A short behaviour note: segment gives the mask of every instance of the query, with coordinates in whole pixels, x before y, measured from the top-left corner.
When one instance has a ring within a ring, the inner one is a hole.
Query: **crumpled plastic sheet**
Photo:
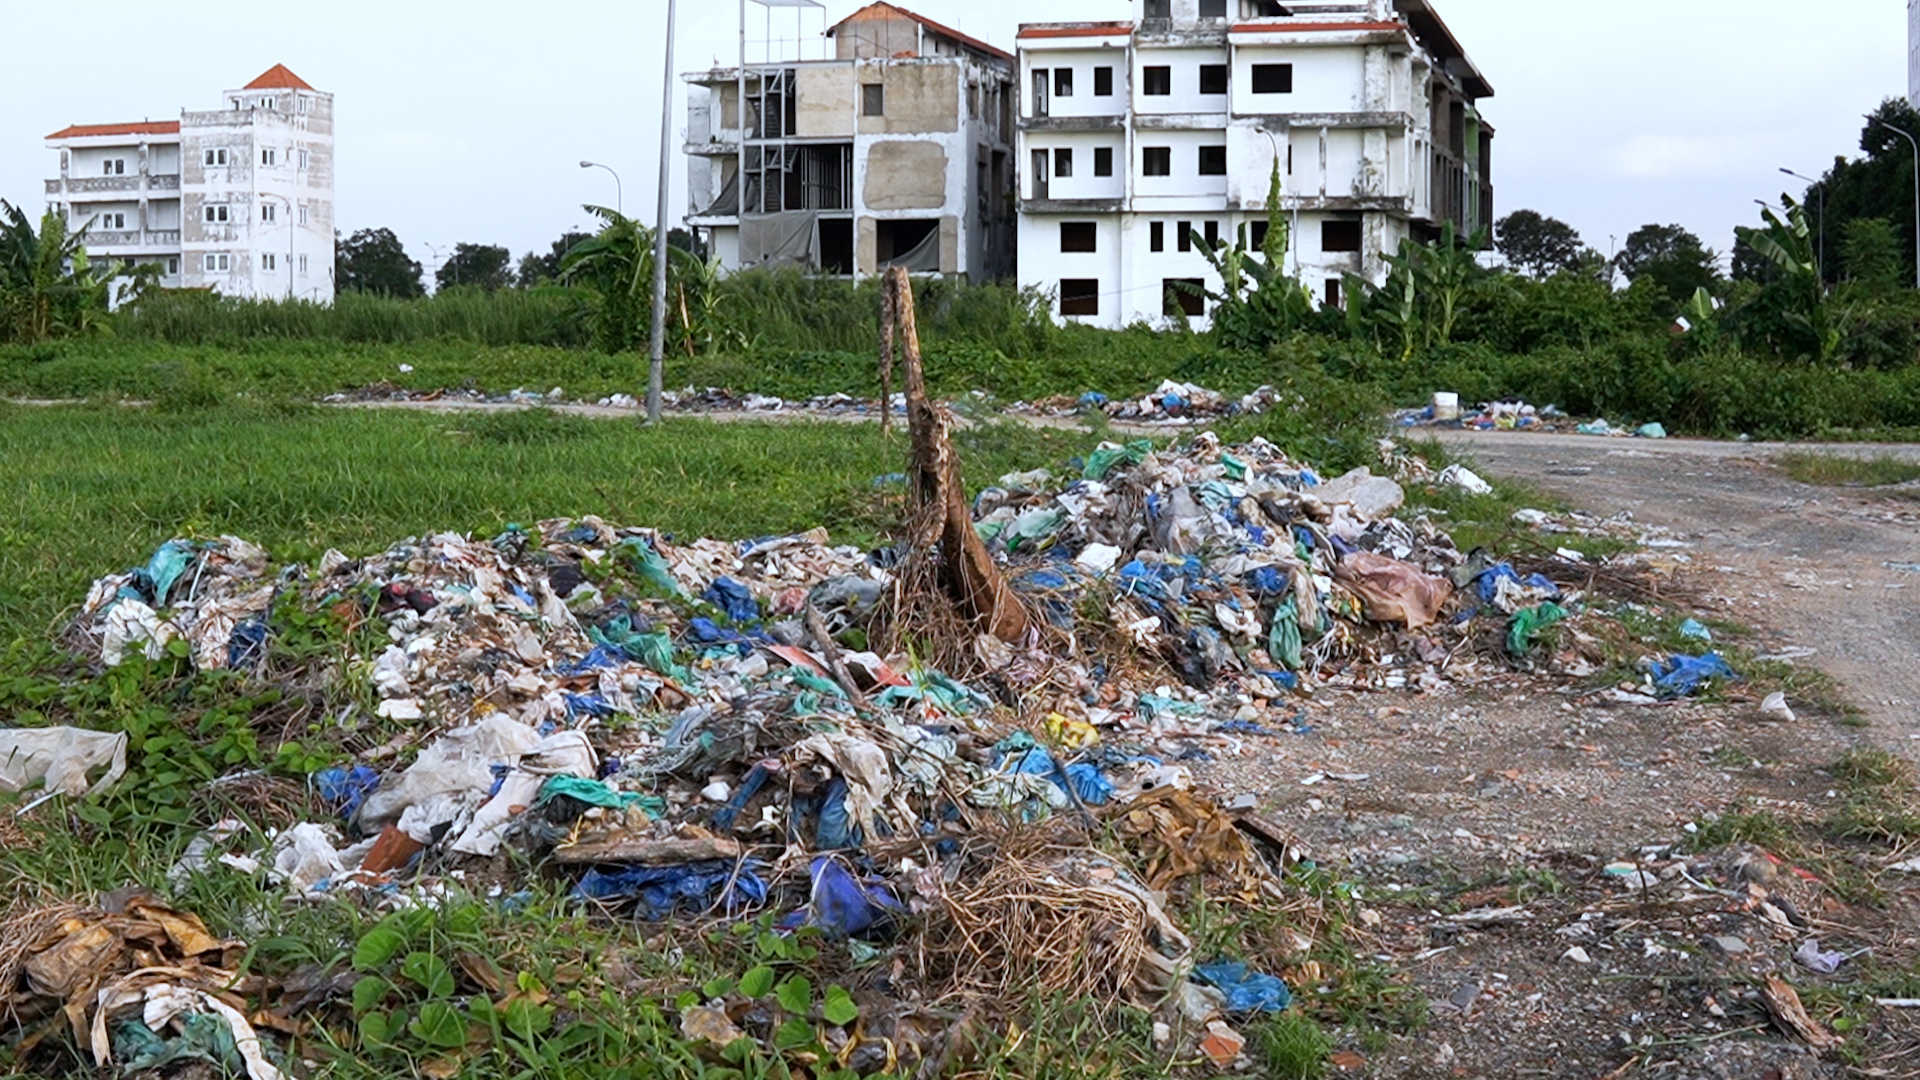
[[[636,900],[646,918],[658,920],[676,912],[699,913],[717,907],[731,915],[766,903],[767,887],[757,875],[758,864],[751,859],[739,864],[725,859],[668,866],[628,866],[590,869],[571,892],[575,898],[598,901]]]
[[[320,798],[338,809],[343,820],[352,820],[359,811],[366,798],[380,785],[381,777],[377,771],[365,765],[356,765],[349,768],[329,768],[313,775]]]
[[[1716,652],[1710,652],[1698,657],[1676,654],[1664,662],[1656,662],[1652,672],[1654,684],[1661,696],[1670,698],[1691,696],[1699,691],[1704,684],[1714,679],[1730,681],[1737,680],[1740,675]]]
[[[100,732],[65,726],[29,729],[0,729],[0,791],[19,792],[37,783],[50,793],[60,793],[72,797],[92,797],[112,786],[125,773],[128,738],[126,732]],[[88,774],[103,767],[106,771],[99,780],[89,785]]]
[[[1273,1013],[1284,1011],[1291,1003],[1291,993],[1283,981],[1276,976],[1254,973],[1243,962],[1221,961],[1216,963],[1196,965],[1192,972],[1198,980],[1221,991],[1226,997],[1225,1010],[1234,1013],[1264,1012]]]
[[[1451,585],[1443,579],[1428,575],[1409,563],[1364,551],[1355,551],[1342,558],[1334,567],[1334,578],[1361,599],[1365,606],[1367,617],[1375,621],[1404,623],[1409,629],[1418,629],[1433,624],[1451,595]]]

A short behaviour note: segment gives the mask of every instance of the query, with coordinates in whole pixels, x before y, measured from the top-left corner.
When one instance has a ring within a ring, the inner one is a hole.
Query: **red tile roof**
[[[175,121],[87,125],[72,125],[45,137],[49,140],[124,135],[154,135],[179,134],[180,123]]]
[[[913,12],[881,0],[857,11],[829,29],[826,34],[831,37],[842,27],[853,21],[878,15],[885,11],[913,20],[929,30],[959,42],[966,46],[1002,59],[1013,60],[1012,54]]]
[[[1131,35],[1134,29],[1132,23],[1108,22],[1057,26],[1035,25],[1022,27],[1017,36],[1023,39],[1036,38],[1058,38]]]
[[[247,85],[242,89],[283,89],[311,90],[315,89],[282,64],[276,64]]]

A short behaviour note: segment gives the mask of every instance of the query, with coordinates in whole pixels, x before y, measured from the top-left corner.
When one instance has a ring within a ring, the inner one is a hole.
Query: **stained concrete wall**
[[[799,66],[796,71],[797,97],[796,136],[807,138],[849,137],[854,134],[854,117],[860,106],[854,68],[849,65],[836,65]]]
[[[957,131],[960,125],[961,97],[961,68],[950,62],[920,63],[861,63],[857,69],[857,81],[862,85],[880,83],[885,87],[884,116],[859,116],[858,133],[873,135],[943,133]]]
[[[891,140],[872,143],[868,149],[862,200],[872,210],[937,210],[946,205],[949,158],[946,148],[939,143],[926,141]]]

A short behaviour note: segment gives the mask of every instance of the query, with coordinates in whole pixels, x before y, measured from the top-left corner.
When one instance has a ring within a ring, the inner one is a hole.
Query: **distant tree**
[[[703,263],[707,260],[709,254],[705,244],[698,234],[685,229],[676,228],[668,230],[668,246],[687,252]]]
[[[1578,270],[1587,251],[1577,230],[1566,223],[1523,208],[1496,222],[1496,244],[1500,253],[1512,267],[1533,277],[1543,278],[1559,272]]]
[[[553,242],[548,253],[530,252],[518,263],[516,287],[527,289],[543,284],[559,282],[562,263],[566,254],[578,243],[591,238],[592,234],[570,230]]]
[[[1845,264],[1839,250],[1851,222],[1864,218],[1883,218],[1893,226],[1898,244],[1902,284],[1914,279],[1915,223],[1914,154],[1911,145],[1887,126],[1920,138],[1920,115],[1901,97],[1882,102],[1862,128],[1859,146],[1865,156],[1854,160],[1837,159],[1818,184],[1810,186],[1802,201],[1810,210],[1817,243],[1823,234],[1826,248],[1825,268],[1828,282],[1838,282]]]
[[[1669,300],[1675,311],[1701,288],[1711,289],[1721,281],[1717,255],[1703,245],[1697,236],[1679,225],[1658,225],[1648,224],[1630,234],[1614,261],[1614,266],[1633,284],[1645,279]]]
[[[1872,292],[1890,292],[1904,283],[1905,260],[1899,236],[1893,223],[1883,218],[1857,218],[1847,223],[1841,249],[1844,272],[1848,280]]]
[[[491,292],[511,286],[513,282],[512,259],[509,249],[500,246],[462,243],[456,245],[453,255],[436,270],[435,279],[438,288],[457,286]]]
[[[421,264],[407,257],[402,244],[390,229],[360,229],[338,245],[335,266],[336,286],[341,291],[356,291],[404,299],[416,298],[424,295]]]

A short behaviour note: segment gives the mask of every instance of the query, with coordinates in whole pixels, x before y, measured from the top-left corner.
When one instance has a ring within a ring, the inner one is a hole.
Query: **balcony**
[[[158,174],[148,176],[148,190],[153,191],[178,191],[180,186],[180,176],[176,174]]]
[[[141,190],[141,179],[137,174],[124,176],[76,178],[69,178],[66,182],[68,192],[75,194],[106,193],[121,194],[133,194]]]
[[[125,249],[133,249],[137,251],[154,251],[179,248],[181,235],[179,230],[149,231],[143,233],[137,230],[117,230],[113,231],[90,231],[84,237],[85,246],[96,253],[119,254]]]

